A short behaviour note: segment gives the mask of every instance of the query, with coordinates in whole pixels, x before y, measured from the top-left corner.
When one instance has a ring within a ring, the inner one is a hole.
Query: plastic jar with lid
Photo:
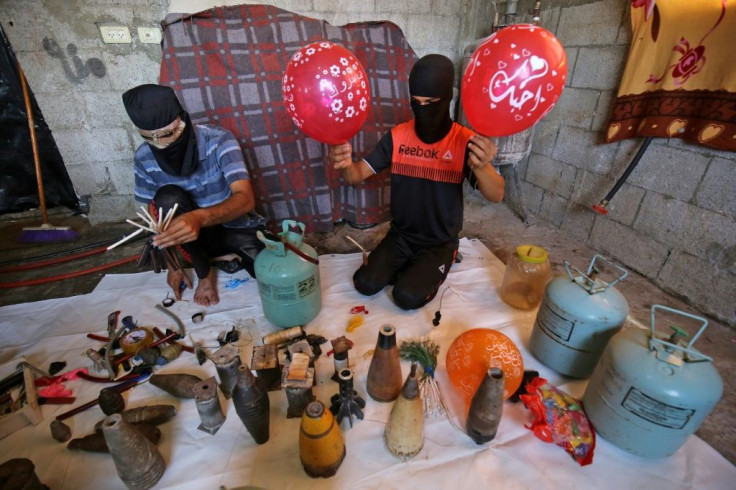
[[[518,309],[525,310],[530,310],[538,306],[542,300],[547,282],[550,278],[550,265],[548,261],[548,255],[545,249],[534,245],[518,245],[515,254],[511,256],[507,264],[500,293],[501,298],[508,304]]]

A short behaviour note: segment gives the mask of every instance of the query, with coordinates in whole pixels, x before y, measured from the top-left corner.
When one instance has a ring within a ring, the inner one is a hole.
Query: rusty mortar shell
[[[211,358],[215,365],[220,382],[219,386],[226,399],[231,399],[232,391],[237,382],[238,376],[238,369],[241,364],[241,360],[239,354],[239,350],[231,344],[226,344],[214,353]]]
[[[121,393],[111,388],[103,388],[98,395],[98,403],[102,411],[106,415],[111,415],[114,413],[121,413],[125,408],[125,401]]]
[[[158,425],[172,419],[176,414],[176,408],[172,405],[151,405],[124,410],[121,414],[125,421],[132,424],[142,423],[146,423],[154,425]],[[104,419],[95,424],[94,429],[99,430],[104,422]]]
[[[236,385],[233,389],[232,396],[234,406],[239,417],[247,430],[251,435],[257,444],[263,444],[268,441],[270,428],[270,403],[267,390],[262,390],[259,386],[249,367],[242,365],[238,368],[238,380]]]
[[[492,367],[486,373],[471,401],[466,424],[467,434],[479,445],[490,441],[495,437],[503,412],[504,373],[501,369]]]
[[[201,423],[198,427],[198,429],[213,435],[218,431],[226,419],[220,404],[217,394],[217,382],[213,376],[194,385],[195,401],[196,407],[200,416]]]
[[[96,431],[86,436],[70,440],[67,445],[67,449],[91,452],[109,453],[109,449],[105,440],[104,435],[101,431]],[[156,426],[148,424],[142,423],[140,424],[132,424],[146,439],[156,445],[160,442],[161,436],[161,431]]]
[[[193,399],[195,396],[193,387],[203,380],[196,375],[177,373],[170,374],[154,374],[149,377],[149,383],[157,387],[178,398]]]
[[[121,414],[112,414],[104,420],[102,426],[102,432],[116,467],[118,475],[126,486],[130,489],[148,489],[154,486],[162,476],[166,468],[165,461],[155,445],[147,439],[131,424],[125,421]]]

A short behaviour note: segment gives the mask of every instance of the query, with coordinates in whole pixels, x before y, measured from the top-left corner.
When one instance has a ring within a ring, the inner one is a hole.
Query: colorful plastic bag
[[[562,447],[582,466],[592,463],[595,444],[595,432],[587,417],[579,401],[550,384],[544,378],[538,377],[529,382],[526,386],[527,393],[519,397],[524,405],[531,413],[533,419],[530,424],[524,426],[533,431],[536,436],[543,441],[556,444]]]

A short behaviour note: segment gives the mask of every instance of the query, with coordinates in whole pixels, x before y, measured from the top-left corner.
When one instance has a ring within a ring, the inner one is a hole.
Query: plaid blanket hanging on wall
[[[357,225],[380,223],[389,219],[389,174],[375,175],[357,187],[348,186],[339,173],[327,165],[327,146],[308,137],[295,126],[285,108],[281,93],[281,79],[291,56],[306,44],[325,39],[344,46],[360,60],[370,80],[371,106],[363,129],[350,141],[358,157],[366,155],[391,127],[412,117],[409,102],[408,73],[417,58],[398,26],[390,22],[363,22],[338,27],[268,5],[241,5],[232,7],[220,7],[190,15],[169,15],[162,24],[164,32],[160,84],[173,87],[194,122],[218,125],[233,132],[242,146],[256,197],[256,210],[268,218],[270,228],[278,228],[283,219],[294,219],[304,223],[308,232],[324,232],[332,229],[334,222],[344,219]]]

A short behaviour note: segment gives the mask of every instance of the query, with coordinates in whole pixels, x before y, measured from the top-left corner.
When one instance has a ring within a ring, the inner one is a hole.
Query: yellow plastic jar
[[[515,254],[511,256],[507,264],[500,293],[501,298],[512,307],[523,310],[530,310],[537,307],[541,303],[546,285],[550,278],[550,266],[547,251],[543,248],[533,245],[526,244],[517,246]]]

